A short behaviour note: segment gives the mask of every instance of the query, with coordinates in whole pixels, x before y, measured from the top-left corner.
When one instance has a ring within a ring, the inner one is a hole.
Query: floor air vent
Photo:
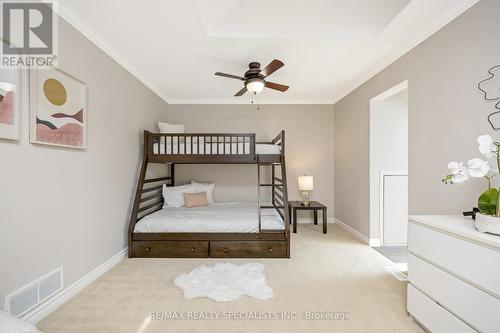
[[[14,293],[6,297],[6,308],[13,316],[18,316],[37,305],[38,303],[38,288],[36,283],[23,287]]]
[[[56,293],[63,288],[63,271],[61,267],[30,283],[5,297],[5,309],[13,315],[16,316],[21,316],[41,303]]]

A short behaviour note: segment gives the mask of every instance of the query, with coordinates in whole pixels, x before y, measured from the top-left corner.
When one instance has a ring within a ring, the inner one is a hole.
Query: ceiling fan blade
[[[238,92],[234,95],[236,97],[241,96],[247,92],[247,90],[246,86],[244,87]]]
[[[288,90],[289,88],[289,86],[284,85],[276,83],[270,82],[265,82],[265,87],[276,90],[283,92]]]
[[[263,77],[267,77],[270,75],[280,68],[284,66],[284,63],[281,61],[277,59],[275,59],[265,67],[260,73],[261,74],[265,76]]]
[[[245,79],[242,77],[234,75],[218,72],[216,72],[215,75],[218,76],[229,78],[236,79],[244,81]]]

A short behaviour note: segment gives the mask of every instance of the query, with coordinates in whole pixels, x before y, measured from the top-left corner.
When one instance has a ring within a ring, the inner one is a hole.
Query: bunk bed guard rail
[[[146,132],[145,149],[147,151],[149,162],[173,162],[180,163],[184,162],[197,163],[221,162],[250,163],[255,162],[256,158],[256,149],[255,134],[251,133],[156,133]]]

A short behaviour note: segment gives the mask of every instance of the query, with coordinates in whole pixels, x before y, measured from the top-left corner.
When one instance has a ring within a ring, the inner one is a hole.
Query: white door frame
[[[379,228],[380,246],[384,246],[384,188],[385,184],[384,180],[385,176],[408,176],[408,171],[380,171],[379,202]],[[391,246],[405,245],[407,244],[391,244]]]
[[[399,173],[404,173],[403,175],[408,175],[408,171],[385,171],[380,174],[381,185],[379,189],[379,209],[379,224],[380,228],[379,233],[380,239],[373,238],[375,239],[370,238],[370,247],[383,246],[383,175],[393,175],[390,173],[398,173],[396,175],[402,175]],[[375,96],[370,99],[370,121],[371,123],[372,112],[374,104],[378,102],[386,99],[405,90],[409,90],[409,85],[408,78],[392,87]],[[371,162],[372,158],[371,143],[372,138],[370,133],[370,152],[369,169],[371,170],[372,167]],[[371,216],[370,214],[369,224],[370,228],[370,233],[373,226]],[[370,207],[371,205],[371,193],[370,195]],[[370,174],[370,183],[371,181],[371,172]]]

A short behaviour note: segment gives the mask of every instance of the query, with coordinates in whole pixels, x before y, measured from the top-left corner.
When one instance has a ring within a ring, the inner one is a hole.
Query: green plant
[[[498,208],[499,191],[495,188],[490,188],[481,194],[478,199],[478,207],[481,213],[488,215],[496,215]]]

